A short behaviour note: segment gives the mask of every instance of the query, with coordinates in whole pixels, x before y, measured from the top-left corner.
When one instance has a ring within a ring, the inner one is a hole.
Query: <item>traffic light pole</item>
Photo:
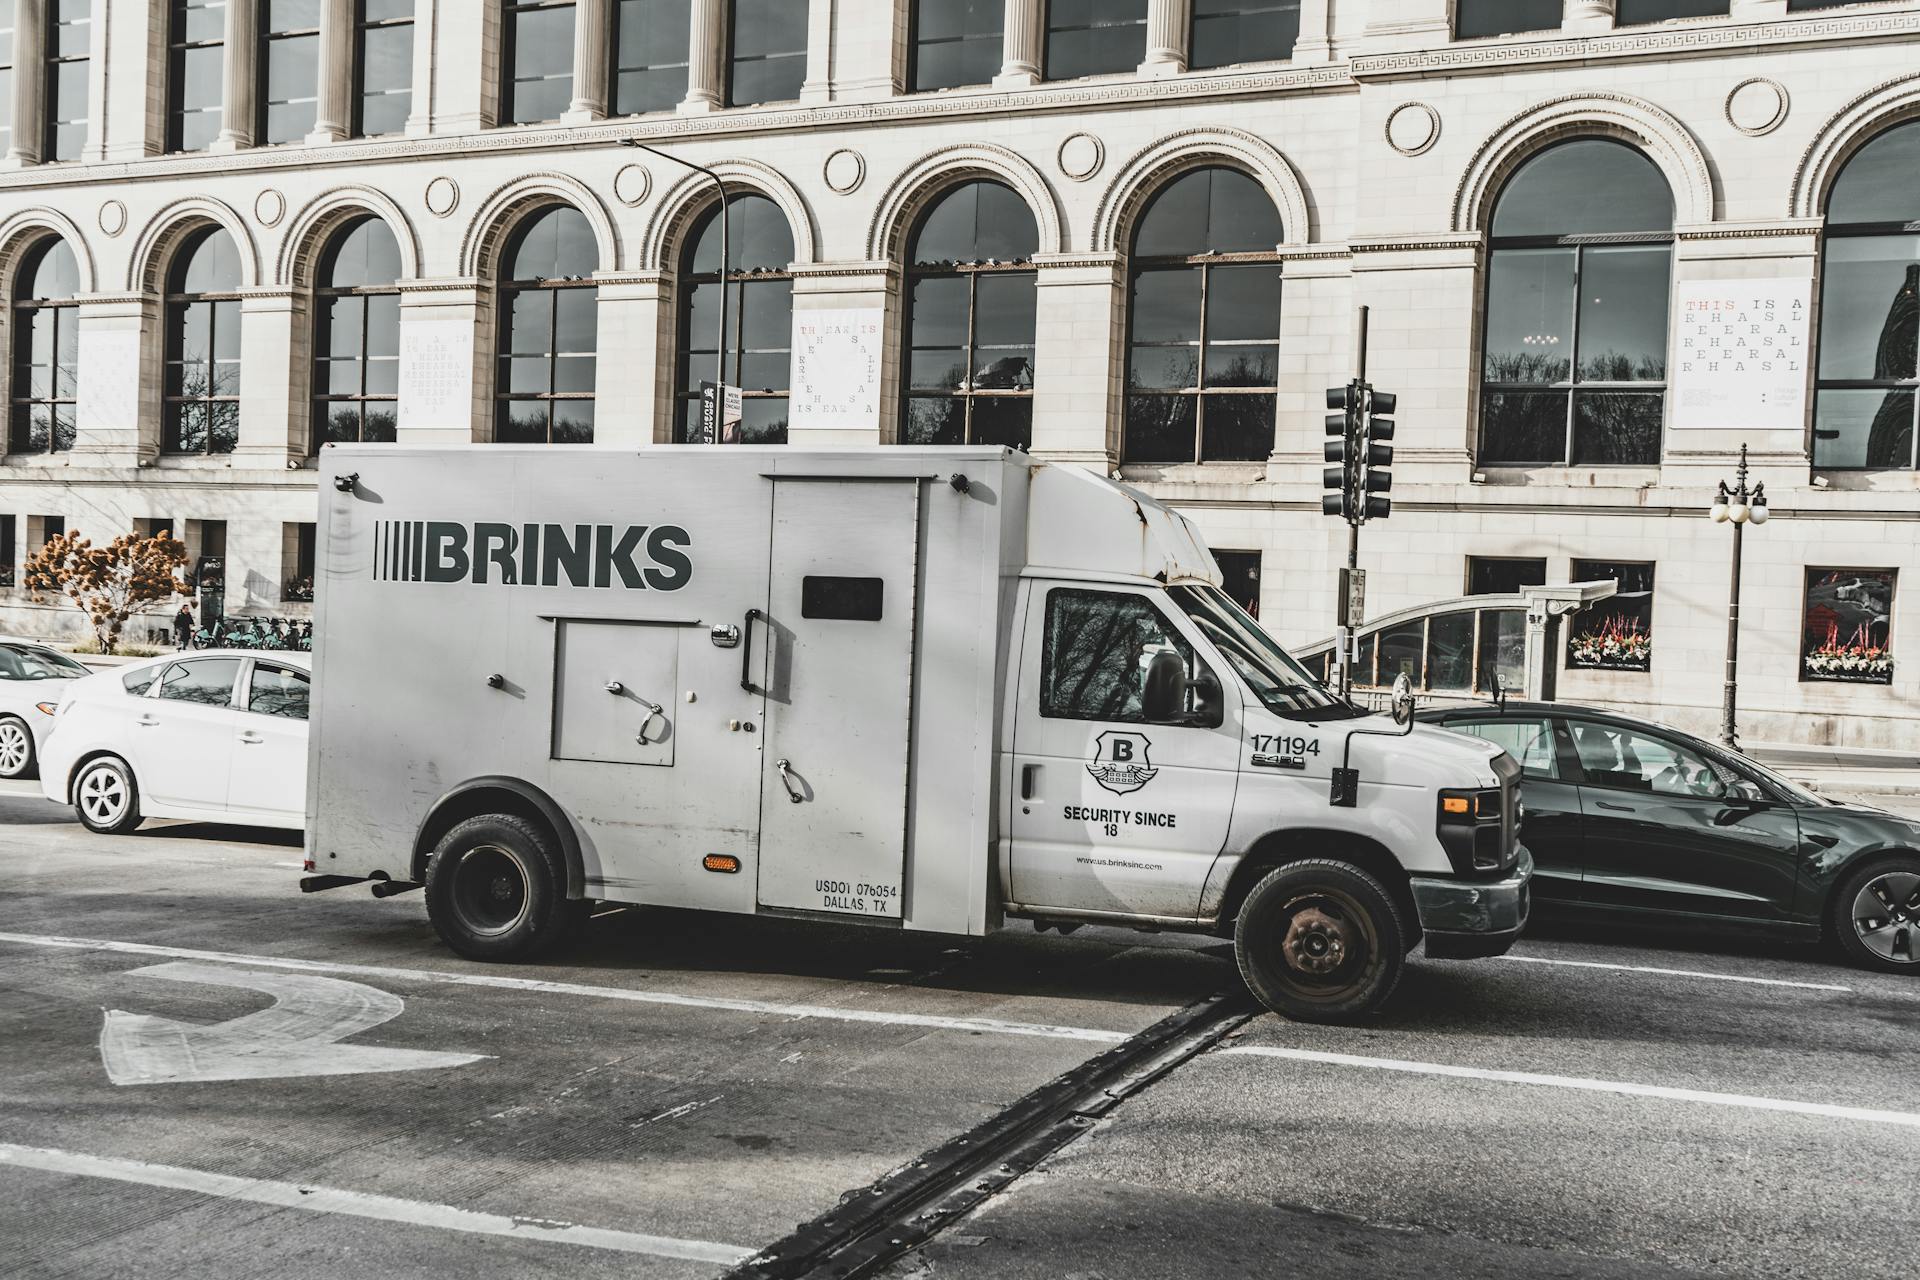
[[[1353,635],[1363,619],[1350,616],[1352,594],[1351,590],[1342,590],[1340,594],[1338,626],[1342,637],[1339,662],[1339,696],[1343,699],[1350,697],[1352,682],[1352,657]],[[1357,308],[1355,331],[1355,383],[1364,383],[1367,375],[1368,306],[1362,305]],[[1359,519],[1348,518],[1349,527],[1346,564],[1348,581],[1358,567]]]

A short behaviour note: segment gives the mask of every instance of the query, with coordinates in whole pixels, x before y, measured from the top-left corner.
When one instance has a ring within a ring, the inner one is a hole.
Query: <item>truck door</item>
[[[920,493],[918,481],[775,480],[767,614],[752,627],[765,703],[758,897],[759,905],[881,918],[901,917]]]
[[[1196,915],[1202,887],[1229,829],[1237,786],[1241,711],[1237,686],[1202,660],[1158,591],[1060,583],[1035,589],[1027,611],[1014,735],[1011,832],[1011,898],[1023,906],[1190,919]],[[1222,691],[1213,697],[1220,723],[1159,724],[1146,722],[1142,709],[1145,672],[1154,655],[1168,648],[1186,659],[1191,688],[1212,679]]]

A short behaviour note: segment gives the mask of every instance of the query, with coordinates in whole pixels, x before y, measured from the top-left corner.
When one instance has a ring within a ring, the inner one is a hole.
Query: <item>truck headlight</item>
[[[1501,866],[1507,854],[1506,828],[1503,793],[1499,788],[1477,788],[1469,790],[1443,790],[1439,793],[1437,831],[1440,841],[1458,872],[1494,870]]]

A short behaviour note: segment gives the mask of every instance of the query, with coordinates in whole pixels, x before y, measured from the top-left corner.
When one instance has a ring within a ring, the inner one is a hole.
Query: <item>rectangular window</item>
[[[806,72],[808,6],[793,0],[733,0],[729,28],[730,45],[729,106],[798,100]]]
[[[313,600],[316,539],[316,525],[311,522],[283,523],[282,574],[282,602],[309,602]]]
[[[1467,561],[1466,586],[1468,595],[1516,594],[1524,587],[1544,585],[1546,581],[1546,560],[1542,558],[1513,558],[1468,556]]]
[[[1891,684],[1893,672],[1890,628],[1896,578],[1894,569],[1806,569],[1800,677],[1802,681]]]
[[[1551,780],[1560,778],[1560,772],[1550,720],[1542,719],[1500,719],[1502,720],[1468,722],[1448,721],[1445,727],[1452,731],[1474,736],[1499,746],[1521,765],[1525,776]]]
[[[142,538],[154,538],[164,533],[170,538],[174,536],[174,522],[170,518],[158,517],[142,517],[135,520],[134,532]]]
[[[1298,37],[1300,14],[1299,0],[1193,0],[1189,66],[1195,70],[1247,63],[1284,60],[1291,57]]]
[[[211,706],[230,706],[240,666],[239,658],[199,658],[171,664],[162,676],[159,697],[164,700],[176,700]]]
[[[504,54],[507,73],[504,77],[501,121],[512,125],[556,121],[568,108],[572,100],[575,12],[573,0],[511,0],[506,4]]]
[[[224,94],[224,32],[227,0],[172,0],[170,13],[168,82],[169,100],[166,147],[169,152],[206,150],[221,131]]]
[[[46,74],[46,125],[41,159],[52,163],[80,160],[86,139],[92,0],[48,0]]]
[[[1192,676],[1196,661],[1191,647],[1145,596],[1059,588],[1048,594],[1041,671],[1041,715],[1052,718],[1144,724],[1142,703],[1146,670],[1156,652],[1173,651],[1183,658]]]
[[[910,91],[918,92],[990,83],[1001,68],[1004,48],[1005,0],[913,0],[908,81]]]
[[[11,147],[14,56],[14,5],[0,5],[0,157]]]
[[[354,136],[369,137],[403,132],[411,106],[414,0],[359,0],[356,13],[355,52]]]
[[[1049,0],[1045,54],[1045,77],[1050,80],[1066,80],[1095,75],[1134,72],[1145,59],[1148,0]]]
[[[1619,0],[1615,21],[1617,27],[1648,24],[1687,18],[1718,16],[1726,16],[1729,12],[1729,0]]]
[[[671,110],[685,97],[687,89],[691,7],[688,0],[619,0],[616,11],[613,78],[613,115],[632,115]]]
[[[1455,15],[1455,38],[1471,39],[1538,31],[1557,30],[1562,25],[1563,7],[1561,0],[1458,0]]]
[[[1571,580],[1576,583],[1612,580],[1617,584],[1616,594],[1589,607],[1568,621],[1567,665],[1571,669],[1608,670],[1643,672],[1650,670],[1651,648],[1651,623],[1655,569],[1652,562],[1608,562],[1575,559],[1571,567]]]
[[[262,146],[303,140],[313,129],[317,116],[319,26],[321,0],[260,0],[258,65],[259,85],[259,115],[255,129],[256,141]]]
[[[246,709],[250,712],[305,721],[309,718],[310,680],[304,673],[256,662],[249,681]]]
[[[9,514],[0,514],[0,587],[14,587],[17,580],[17,557],[18,553],[16,516]]]
[[[876,622],[882,620],[883,610],[884,582],[881,578],[861,577],[836,577],[809,575],[802,578],[802,618],[813,619]]]

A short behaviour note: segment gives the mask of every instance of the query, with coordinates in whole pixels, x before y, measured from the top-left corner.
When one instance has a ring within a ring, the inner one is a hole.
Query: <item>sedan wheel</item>
[[[1904,857],[1870,865],[1846,879],[1836,893],[1834,932],[1843,947],[1855,961],[1869,967],[1898,972],[1920,972],[1920,859]]]
[[[32,737],[25,724],[15,718],[0,719],[0,778],[14,779],[26,776],[33,768],[34,754]]]
[[[75,782],[74,801],[76,812],[82,823],[91,830],[105,834],[129,833],[141,820],[137,805],[137,792],[131,773],[123,762],[114,757],[104,757],[90,763],[84,768]]]

